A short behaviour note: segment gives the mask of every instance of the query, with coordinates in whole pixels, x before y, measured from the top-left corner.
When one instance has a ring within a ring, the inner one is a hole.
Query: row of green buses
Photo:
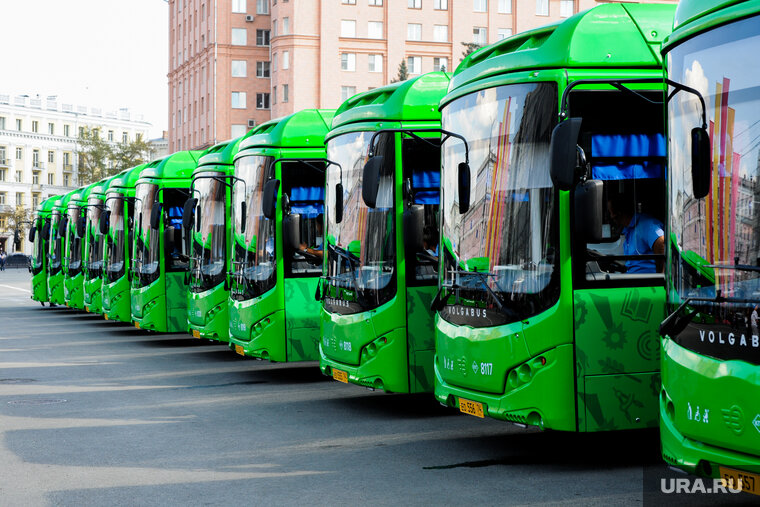
[[[664,461],[687,472],[720,478],[760,495],[760,197],[760,79],[760,0],[682,0],[679,5],[603,4],[558,23],[518,34],[468,55],[452,75],[435,72],[349,97],[336,111],[306,110],[260,125],[242,137],[199,152],[180,152],[41,203],[33,229],[33,299],[98,313],[155,332],[183,332],[224,343],[240,355],[280,362],[318,360],[323,373],[339,381],[397,393],[430,392],[443,404],[475,416],[564,431],[591,432],[660,427]]]

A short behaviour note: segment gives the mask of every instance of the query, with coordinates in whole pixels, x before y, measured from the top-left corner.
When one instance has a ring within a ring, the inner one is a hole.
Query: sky
[[[63,103],[100,108],[105,112],[126,107],[152,124],[150,138],[160,137],[162,130],[168,130],[167,98],[168,94],[168,4],[163,0],[0,0],[0,19],[3,25],[0,36],[2,71],[0,75],[0,94],[25,94],[42,97],[57,96],[59,105]]]

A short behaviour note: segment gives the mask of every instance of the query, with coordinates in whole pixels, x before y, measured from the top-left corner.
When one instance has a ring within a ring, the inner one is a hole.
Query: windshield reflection
[[[137,288],[146,286],[159,278],[159,240],[158,231],[151,230],[150,221],[152,206],[156,199],[158,188],[156,184],[144,182],[136,185],[136,213],[134,247],[134,270],[136,275],[133,280]]]
[[[226,186],[223,172],[205,174],[196,180],[194,185],[199,194],[200,226],[200,231],[193,229],[193,254],[191,260],[191,283],[190,290],[194,292],[205,291],[223,282],[225,274],[226,256],[226,206],[225,202]],[[215,176],[220,179],[214,179],[210,177]]]
[[[92,280],[100,277],[102,273],[103,260],[102,258],[104,242],[104,235],[100,233],[99,226],[99,222],[102,212],[103,200],[98,197],[90,197],[88,200],[86,229],[88,249],[87,264],[88,262],[86,275],[88,279]]]
[[[124,211],[127,204],[122,195],[118,192],[110,192],[107,196],[105,204],[106,209],[110,212],[106,254],[107,262],[106,275],[111,282],[115,281],[125,274],[126,238]]]
[[[81,272],[82,262],[82,239],[77,234],[77,224],[81,219],[82,207],[70,204],[67,209],[68,219],[68,244],[67,255],[68,253],[66,273],[70,278],[77,275]]]
[[[57,273],[61,268],[62,262],[62,257],[61,253],[62,247],[62,234],[58,232],[62,216],[60,211],[56,210],[52,213],[49,245],[50,263],[50,274],[53,275]]]

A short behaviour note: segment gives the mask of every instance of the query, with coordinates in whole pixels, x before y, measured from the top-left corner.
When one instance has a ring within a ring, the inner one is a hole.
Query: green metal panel
[[[51,196],[39,204],[37,208],[32,226],[36,229],[35,238],[36,242],[34,251],[31,259],[32,273],[31,285],[32,289],[31,299],[43,303],[49,301],[47,281],[49,261],[49,241],[42,238],[42,231],[46,224],[50,227],[50,221],[55,203],[60,199],[60,196]],[[35,248],[38,242],[40,248]]]

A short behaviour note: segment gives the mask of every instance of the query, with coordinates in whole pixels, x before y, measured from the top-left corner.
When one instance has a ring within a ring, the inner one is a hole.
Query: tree
[[[475,51],[481,48],[482,46],[474,42],[463,42],[461,43],[465,48],[465,49],[462,53],[462,59],[466,58],[469,55]]]
[[[111,173],[116,174],[120,171],[146,162],[150,160],[151,146],[139,135],[134,142],[118,143],[113,150],[112,160],[115,168]]]
[[[398,75],[396,79],[391,80],[391,83],[399,82],[404,81],[408,79],[408,70],[406,60],[402,59],[398,69]]]
[[[107,175],[106,170],[107,164],[113,157],[113,149],[110,143],[104,140],[100,136],[100,129],[85,127],[80,133],[78,140],[79,147],[78,152],[79,166],[78,164],[79,184],[86,185],[99,180]]]
[[[6,246],[6,250],[16,249],[14,242],[14,235],[17,230],[19,240],[23,240],[30,226],[30,222],[33,214],[33,210],[31,210],[22,205],[16,206],[0,206],[0,234],[7,236],[10,240],[10,244]]]
[[[445,65],[441,65],[439,70],[441,71],[439,72],[446,72],[446,67]]]

